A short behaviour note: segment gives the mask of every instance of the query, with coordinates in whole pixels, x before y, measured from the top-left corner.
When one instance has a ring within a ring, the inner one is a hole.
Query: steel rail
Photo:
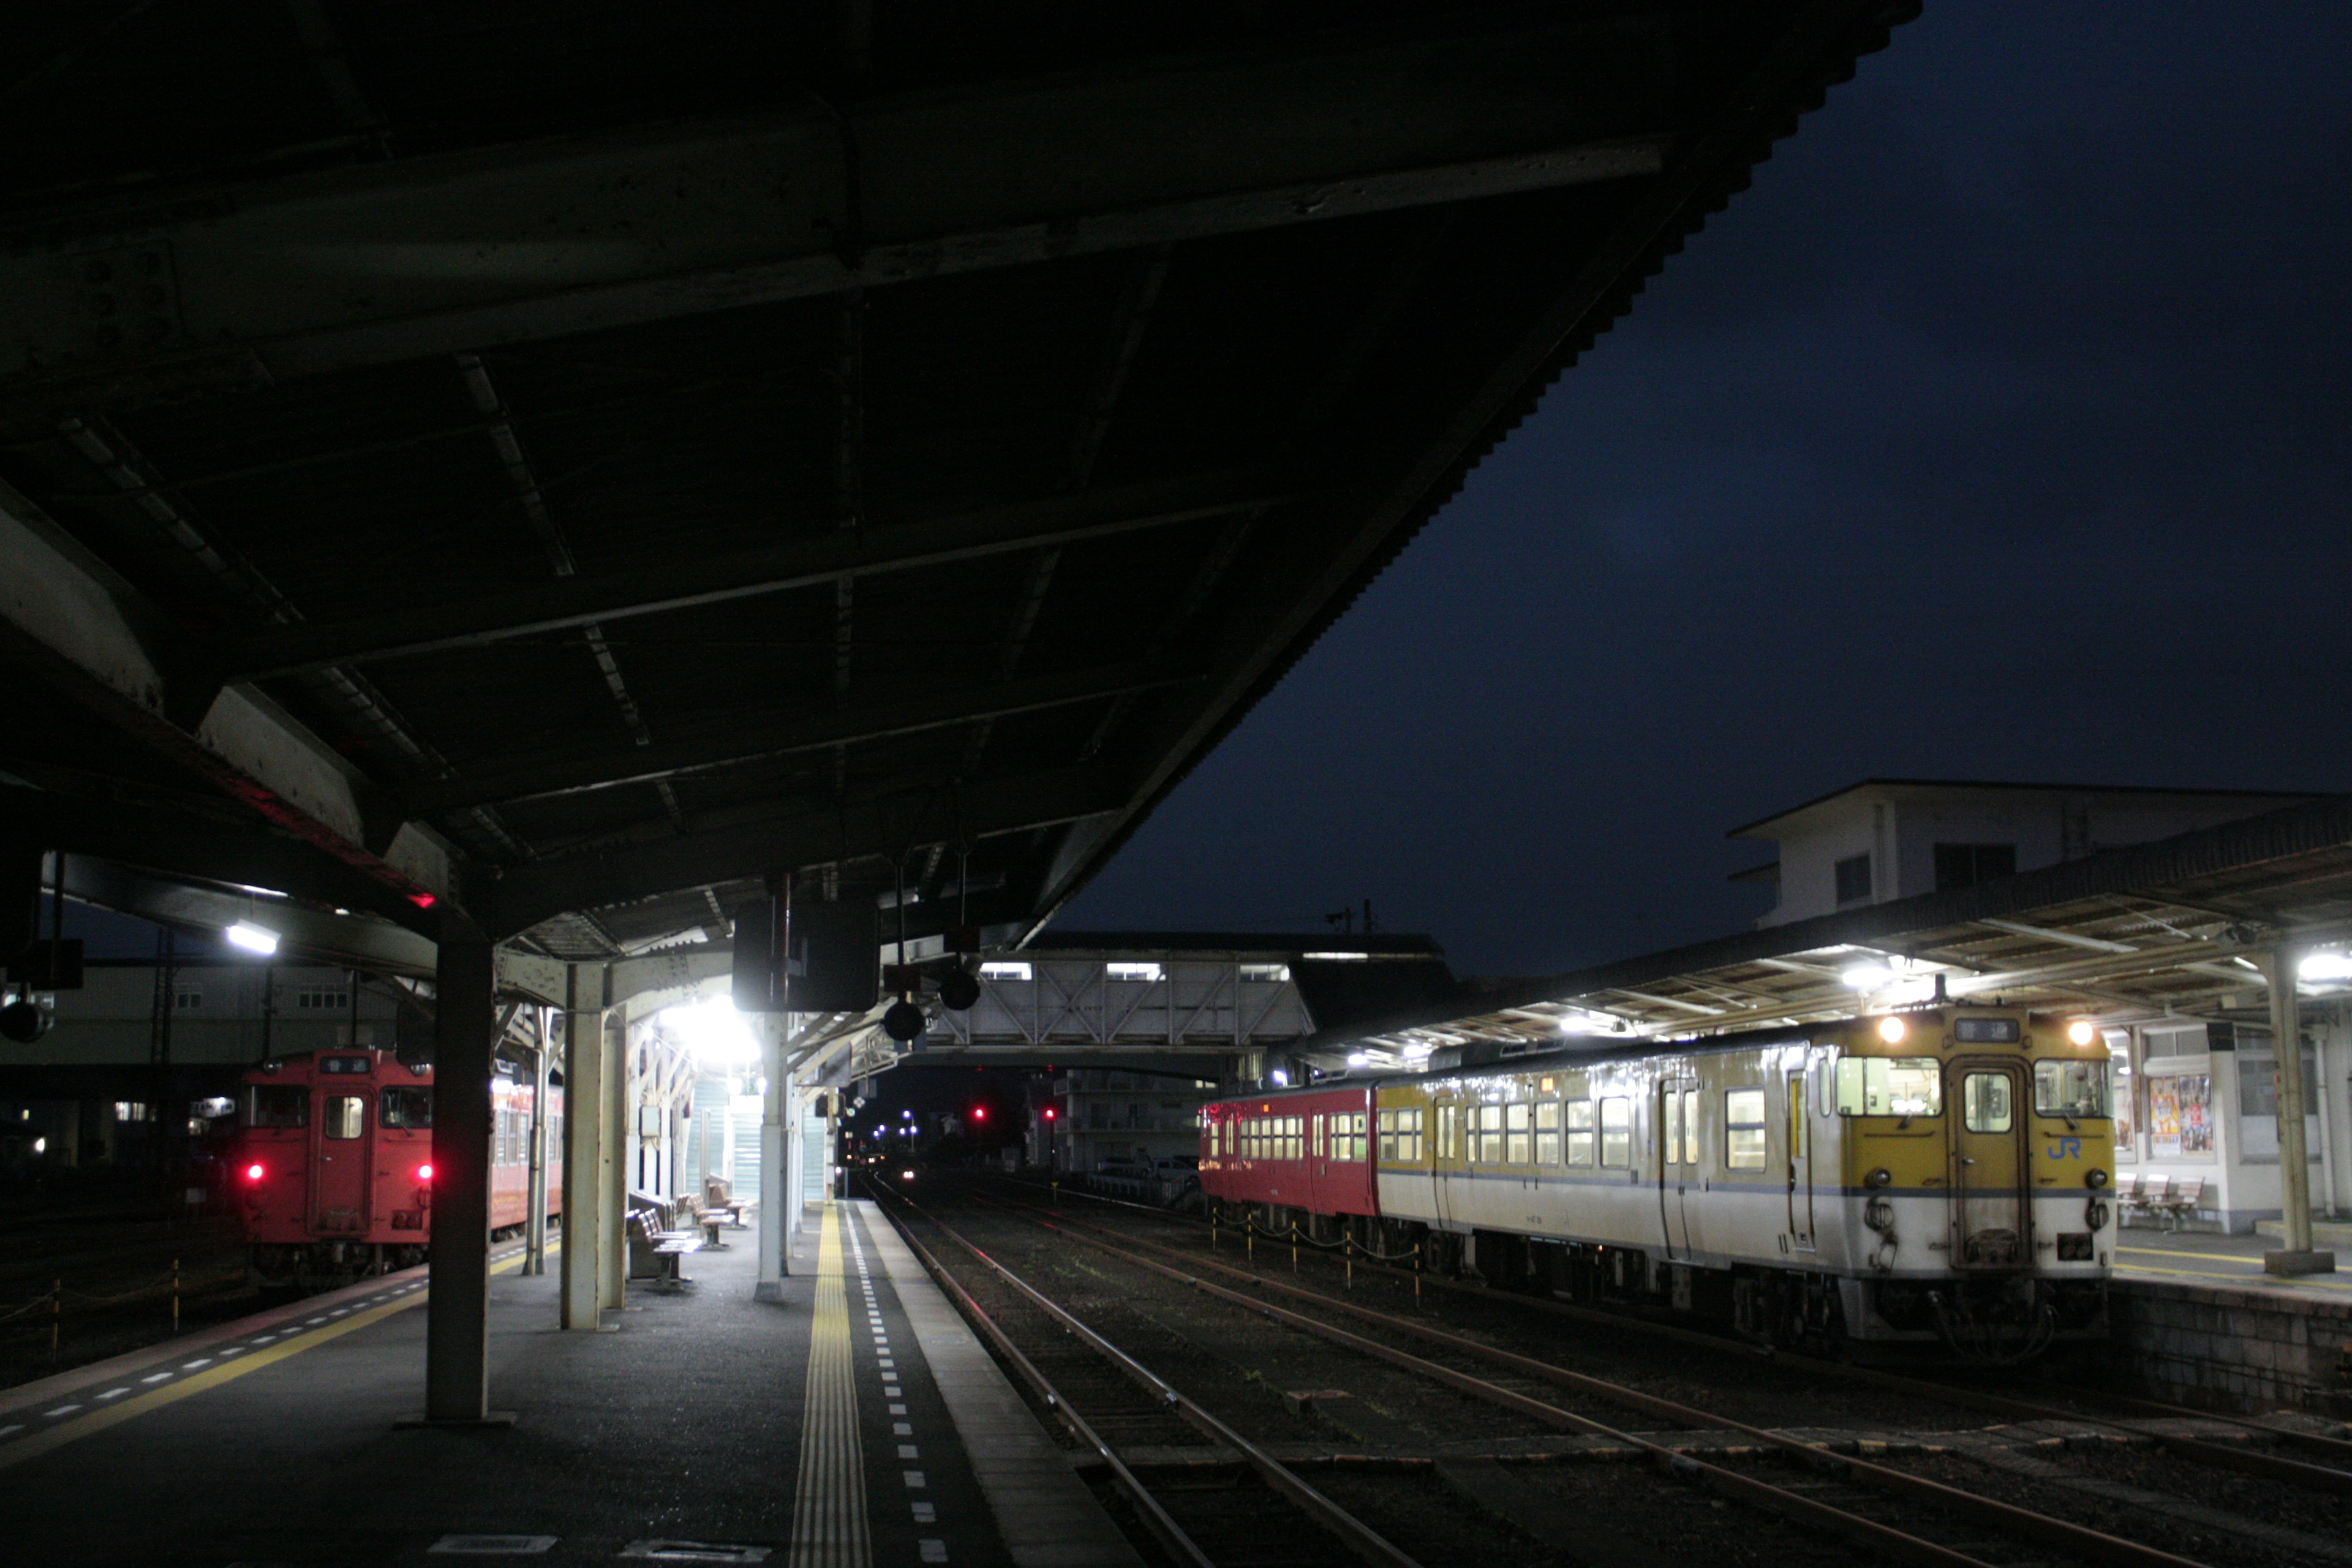
[[[1586,1394],[1662,1418],[1738,1433],[1840,1477],[1912,1500],[1940,1507],[1989,1525],[2126,1568],[2199,1568],[2196,1561],[1886,1467],[1835,1454],[1822,1447],[1467,1339],[1226,1265],[1192,1259],[1220,1273]],[[1064,1219],[1059,1226],[1031,1218],[1030,1223],[1074,1236],[1104,1251],[1245,1308],[1527,1413],[1605,1432],[1600,1424],[1325,1323],[1199,1278],[1089,1234],[1094,1227]],[[1876,1533],[1884,1531],[1937,1553],[1947,1550],[1839,1510],[1843,1517],[1869,1527],[1879,1544],[1892,1545]],[[1150,1242],[1136,1243],[1151,1250],[1176,1252]]]
[[[1178,1562],[1192,1568],[1217,1568],[1214,1563],[1135,1475],[1116,1450],[1066,1399],[910,1230],[890,1215],[887,1204],[877,1204],[911,1252],[962,1313],[1065,1426],[1108,1466],[1115,1484],[1137,1510],[1146,1526]],[[887,1190],[867,1177],[867,1184],[878,1195]]]
[[[1420,1563],[1293,1471],[1035,1289],[935,1215],[901,1194],[893,1195],[954,1242],[1204,1435],[1235,1451],[1273,1489],[1369,1562],[1385,1568],[1423,1568]]]
[[[1959,1387],[1935,1380],[1833,1362],[1774,1346],[1761,1351],[1778,1363],[1827,1377],[1926,1397],[1996,1415],[2088,1425],[2152,1440],[2182,1458],[2213,1467],[2321,1489],[2352,1492],[2352,1468],[2315,1464],[2259,1450],[2236,1448],[2201,1438],[2148,1432],[2105,1416],[1986,1390]],[[1421,1274],[1418,1284],[1524,1309],[1703,1347],[1735,1357],[1758,1354],[1760,1348],[1714,1334],[1597,1308],[1516,1294],[1431,1274]],[[2161,1417],[2209,1420],[2228,1424],[2352,1466],[2352,1441],[2279,1426],[2258,1419],[2199,1410],[2092,1389],[2066,1389],[2071,1396],[2101,1401]],[[1073,1194],[1103,1205],[1134,1209],[1155,1217],[1197,1226],[1192,1218],[1078,1190]],[[1407,1280],[1416,1278],[1410,1272],[1358,1258],[1355,1268]]]

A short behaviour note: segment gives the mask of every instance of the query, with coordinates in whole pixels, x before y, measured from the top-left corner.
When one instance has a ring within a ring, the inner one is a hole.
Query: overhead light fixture
[[[1286,1087],[1290,1081],[1287,1070],[1278,1068],[1272,1070],[1268,1075],[1271,1082],[1278,1087]]]
[[[2342,952],[2315,952],[2304,956],[2298,963],[2297,973],[2300,979],[2311,981],[2335,981],[2352,980],[2352,954]]]
[[[1872,963],[1862,963],[1847,968],[1841,976],[1843,983],[1852,989],[1865,993],[1878,989],[1894,982],[1897,977],[1893,970],[1882,964]]]
[[[1368,1054],[1362,1051],[1349,1052],[1346,1058],[1347,1065],[1351,1068],[1360,1068],[1367,1065],[1369,1061]]]
[[[274,955],[280,942],[278,933],[247,921],[239,921],[226,930],[224,936],[231,945],[264,956]]]

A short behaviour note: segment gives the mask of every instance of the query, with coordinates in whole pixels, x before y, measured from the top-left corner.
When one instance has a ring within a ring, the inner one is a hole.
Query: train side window
[[[1940,1117],[1942,1081],[1940,1064],[1935,1058],[1840,1058],[1835,1064],[1836,1110],[1843,1116]]]
[[[1534,1106],[1534,1163],[1543,1166],[1556,1166],[1560,1163],[1561,1153],[1560,1126],[1560,1103],[1553,1100],[1546,1100]]]
[[[1402,1158],[1416,1164],[1424,1159],[1423,1140],[1424,1111],[1420,1107],[1400,1112],[1400,1145]]]
[[[2011,1076],[1999,1072],[1974,1072],[1965,1075],[1963,1081],[1963,1111],[1965,1127],[1971,1133],[2001,1133],[2011,1131],[2015,1121]]]
[[[1286,1145],[1286,1157],[1294,1160],[1304,1159],[1303,1119],[1298,1117],[1286,1118],[1286,1125],[1285,1130]]]
[[[1593,1104],[1590,1100],[1577,1100],[1564,1103],[1563,1117],[1566,1128],[1565,1145],[1566,1163],[1571,1166],[1591,1166],[1594,1162],[1595,1145]]]
[[[309,1121],[310,1093],[303,1086],[257,1086],[250,1090],[246,1121],[249,1127],[296,1129],[306,1127]]]
[[[1501,1163],[1504,1152],[1503,1116],[1505,1108],[1497,1103],[1474,1108],[1476,1118],[1477,1137],[1473,1157],[1479,1163]]]
[[[385,1128],[416,1130],[430,1129],[433,1124],[432,1090],[428,1088],[392,1087],[381,1090],[380,1122]]]
[[[358,1096],[333,1096],[326,1099],[323,1105],[322,1131],[325,1138],[331,1140],[354,1140],[362,1136],[365,1121],[365,1100]]]
[[[1524,1102],[1514,1102],[1504,1107],[1506,1137],[1505,1163],[1517,1165],[1528,1164],[1531,1159],[1530,1123],[1530,1106]]]
[[[1633,1126],[1632,1101],[1628,1098],[1610,1097],[1600,1101],[1600,1124],[1601,1164],[1605,1167],[1630,1168],[1633,1163]]]
[[[1762,1088],[1730,1089],[1725,1095],[1726,1144],[1726,1166],[1733,1170],[1764,1170],[1767,1156],[1766,1097]]]
[[[1663,1136],[1664,1163],[1672,1166],[1681,1163],[1683,1117],[1685,1107],[1685,1097],[1671,1089],[1662,1093]]]
[[[1449,1161],[1458,1160],[1460,1156],[1458,1124],[1460,1107],[1448,1104],[1437,1107],[1436,1148],[1437,1158]]]

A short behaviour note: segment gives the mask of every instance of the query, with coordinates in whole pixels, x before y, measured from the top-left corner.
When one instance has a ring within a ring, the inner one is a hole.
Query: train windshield
[[[2034,1064],[2035,1109],[2041,1115],[2074,1118],[2105,1118],[2110,1114],[2107,1089],[2107,1063],[2100,1060],[2038,1060]]]
[[[1845,1058],[1834,1064],[1838,1114],[1848,1116],[1937,1117],[1942,1114],[1942,1079],[1939,1061],[1934,1058]]]
[[[247,1111],[247,1125],[255,1128],[301,1128],[307,1126],[310,1098],[309,1089],[299,1086],[256,1086],[250,1089]]]
[[[394,1087],[383,1089],[381,1102],[381,1124],[386,1129],[429,1130],[433,1124],[432,1090],[428,1088]]]

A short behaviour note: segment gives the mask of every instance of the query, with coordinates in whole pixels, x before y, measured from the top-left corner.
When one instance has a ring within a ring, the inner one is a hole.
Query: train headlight
[[[1865,1177],[1865,1184],[1872,1188],[1884,1187],[1891,1184],[1892,1178],[1891,1172],[1883,1166],[1873,1170]]]
[[[2076,1020],[2068,1026],[2067,1035],[2071,1042],[2078,1046],[2086,1046],[2092,1044],[2096,1036],[2095,1026],[2087,1020]]]
[[[1902,1041],[1908,1032],[1906,1021],[1899,1017],[1889,1016],[1882,1019],[1877,1026],[1877,1032],[1882,1040],[1891,1044]]]
[[[2106,1186],[2110,1179],[2108,1172],[2102,1168],[2094,1167],[2085,1173],[2086,1186],[2095,1189]]]

